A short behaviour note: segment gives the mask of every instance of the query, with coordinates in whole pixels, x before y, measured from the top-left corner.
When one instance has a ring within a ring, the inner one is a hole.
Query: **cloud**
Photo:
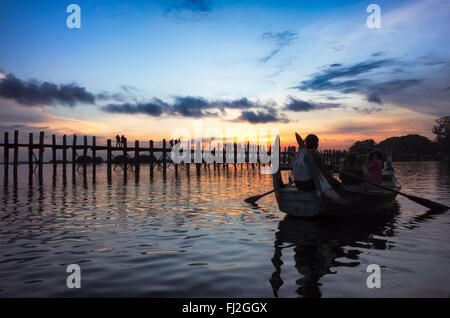
[[[284,47],[289,45],[297,41],[299,36],[297,32],[288,31],[284,31],[282,32],[266,32],[262,34],[261,39],[267,41],[271,41],[275,42],[276,45],[280,47]]]
[[[210,0],[171,0],[165,1],[165,5],[164,14],[165,16],[174,18],[181,22],[192,22],[199,21],[209,16],[213,10],[213,2]]]
[[[284,117],[280,117],[275,109],[271,109],[273,110],[263,111],[242,111],[241,115],[234,121],[244,121],[248,122],[252,124],[257,124],[273,122],[279,122],[286,123],[290,121]]]
[[[429,54],[422,56],[418,57],[416,60],[417,62],[427,66],[432,66],[445,64],[449,62],[449,61],[443,58],[438,56],[435,54],[429,53]]]
[[[354,77],[382,67],[394,65],[396,61],[393,59],[382,59],[384,60],[366,61],[362,62],[346,67],[342,66],[338,67],[327,68],[320,72],[313,75],[311,80],[302,81],[300,85],[293,87],[300,90],[334,90],[346,92],[350,92],[349,89],[353,91],[361,88],[364,84],[359,81],[353,80],[349,80],[341,82],[337,82],[333,80],[344,78]]]
[[[430,54],[410,61],[390,58],[373,59],[346,66],[327,67],[321,71],[312,75],[309,79],[303,81],[293,88],[304,91],[332,91],[344,94],[356,94],[363,95],[368,102],[380,105],[387,102],[403,107],[429,114],[438,115],[443,113],[446,97],[442,89],[438,89],[437,83],[448,80],[448,70],[445,69],[447,60]],[[407,72],[391,72],[400,67],[407,68]],[[409,74],[409,78],[400,78],[404,74]],[[416,71],[419,75],[414,75]],[[429,70],[426,68],[434,68]]]
[[[217,117],[221,114],[225,114],[226,109],[236,109],[243,110],[258,109],[266,112],[255,114],[260,117],[265,114],[275,116],[277,115],[274,108],[275,104],[270,102],[265,103],[253,102],[246,98],[231,100],[208,100],[202,97],[190,96],[174,96],[172,104],[165,102],[157,98],[153,98],[150,102],[133,104],[129,103],[117,104],[111,104],[101,107],[103,111],[111,113],[134,114],[143,114],[158,117],[165,115],[170,115],[193,118],[212,117]]]
[[[369,91],[371,91],[371,94],[391,94],[418,84],[424,80],[422,79],[398,79],[396,80],[386,81],[379,83],[374,84],[370,86]]]
[[[122,104],[110,104],[102,107],[102,110],[112,113],[138,114],[144,114],[157,117],[162,115],[167,109],[167,105],[158,99],[153,99],[153,101],[148,103],[132,104],[128,103]]]
[[[275,46],[275,47],[270,53],[259,60],[262,63],[266,63],[282,50],[284,48],[295,43],[299,39],[299,35],[297,32],[287,31],[281,32],[266,32],[262,34],[261,39],[263,41],[268,42]]]
[[[232,100],[215,100],[209,101],[202,97],[184,96],[186,97],[176,96],[174,98],[174,103],[168,107],[169,109],[168,113],[177,114],[186,117],[215,117],[219,115],[216,111],[210,111],[213,110],[218,110],[223,113],[224,113],[226,109],[251,109],[249,108],[269,109],[273,108],[271,103],[261,104],[257,102],[253,102],[244,97],[244,98]]]
[[[0,97],[14,100],[19,104],[28,106],[37,105],[63,105],[71,107],[81,103],[90,104],[95,104],[95,95],[89,92],[83,87],[78,86],[74,84],[62,85],[57,85],[52,83],[46,82],[41,83],[33,80],[25,81],[17,78],[12,74],[7,74],[6,76],[0,79]]]
[[[119,85],[120,88],[127,93],[133,93],[135,92],[139,90],[134,86],[130,85],[129,85]]]
[[[261,63],[265,63],[267,62],[278,53],[281,49],[282,48],[278,48],[273,50],[272,49],[271,53],[270,53],[264,57],[259,59],[259,60]]]
[[[13,129],[24,130],[30,132],[35,132],[44,130],[48,133],[63,134],[79,133],[88,134],[99,136],[99,133],[107,127],[107,126],[93,119],[92,121],[86,120],[81,120],[64,117],[48,113],[46,109],[38,107],[30,107],[25,110],[14,101],[0,99],[0,126],[2,126],[1,130],[15,130]]]
[[[173,111],[172,112],[180,115],[184,117],[192,117],[196,118],[205,117],[214,117],[219,115],[214,112],[209,111],[206,109],[212,109],[218,106],[213,103],[209,102],[205,99],[201,97],[195,97],[189,96],[185,97],[175,96],[175,103],[171,107]]]
[[[376,52],[371,55],[373,57],[379,57],[384,55],[384,53],[380,51],[378,52]]]
[[[357,112],[363,114],[370,114],[379,112],[383,110],[382,108],[378,108],[374,107],[370,108],[363,108],[353,107],[352,109]]]
[[[320,110],[324,109],[337,108],[341,106],[341,104],[337,103],[315,103],[310,101],[308,102],[295,98],[291,96],[288,96],[289,102],[284,106],[283,110],[298,112],[303,112],[315,110]]]
[[[382,104],[381,99],[376,93],[371,93],[367,95],[367,101],[374,103],[379,104],[379,105]]]
[[[73,84],[67,85],[58,85],[46,82],[42,83],[37,81],[24,81],[10,74],[0,78],[0,97],[15,101],[17,105],[33,106],[38,105],[63,105],[71,107],[81,103],[94,104],[99,101],[109,101],[113,100],[120,103],[110,103],[99,107],[105,112],[119,114],[142,114],[156,117],[160,117],[164,115],[194,118],[215,117],[225,114],[227,109],[236,109],[249,111],[250,109],[259,110],[253,118],[249,113],[242,114],[255,122],[262,121],[281,121],[273,107],[277,105],[273,102],[262,103],[251,101],[245,97],[240,99],[228,100],[223,99],[209,100],[202,97],[190,96],[173,96],[173,102],[168,103],[156,98],[146,102],[140,102],[130,103],[130,98],[138,89],[132,86],[120,85],[121,90],[131,96],[124,96],[120,93],[112,94],[108,92],[97,94],[90,93],[84,88]],[[39,112],[30,116],[19,110],[12,112],[10,108],[6,114],[0,105],[0,114],[11,121],[33,121],[33,117],[42,114]]]
[[[103,92],[95,95],[96,102],[98,100],[112,100],[120,102],[124,102],[129,98],[120,93],[116,93],[112,94],[108,92],[104,91]]]
[[[258,102],[253,102],[248,99],[244,96],[243,98],[230,101],[224,100],[219,100],[212,103],[213,105],[217,105],[219,108],[224,109],[224,108],[237,109],[259,108],[264,109],[272,109],[272,108],[277,105],[273,102],[267,102],[263,104],[262,104]]]
[[[212,11],[213,7],[213,2],[210,0],[172,0],[168,5],[167,3],[166,10],[167,12],[178,11],[187,11],[205,13],[203,12],[208,12]]]

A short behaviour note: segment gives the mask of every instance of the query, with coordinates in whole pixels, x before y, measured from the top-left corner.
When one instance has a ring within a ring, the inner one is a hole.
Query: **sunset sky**
[[[18,129],[24,134],[44,130],[48,133],[91,135],[108,138],[123,134],[131,140],[142,140],[170,138],[173,129],[181,127],[192,129],[194,120],[202,120],[203,128],[252,127],[279,128],[283,145],[294,144],[294,132],[318,134],[322,148],[346,148],[356,140],[371,138],[380,141],[387,137],[417,133],[434,139],[431,129],[435,119],[450,114],[450,0],[412,1],[216,1],[210,0],[148,1],[33,1],[1,0],[0,8],[0,132]],[[68,29],[66,7],[73,2],[81,7],[81,29]],[[373,2],[381,7],[381,28],[368,28],[366,7]]]

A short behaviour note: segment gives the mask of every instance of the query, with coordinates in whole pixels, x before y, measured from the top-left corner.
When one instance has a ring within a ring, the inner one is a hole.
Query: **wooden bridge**
[[[126,176],[127,171],[131,170],[138,174],[141,164],[149,164],[150,175],[153,176],[155,170],[161,170],[164,177],[171,166],[177,175],[179,168],[185,168],[187,174],[190,174],[190,164],[194,164],[199,175],[202,165],[207,170],[212,166],[216,169],[229,169],[230,164],[236,169],[238,165],[254,168],[258,166],[270,164],[267,162],[263,162],[259,154],[260,149],[271,155],[270,146],[266,151],[265,146],[256,145],[254,150],[250,148],[250,142],[245,145],[233,143],[233,153],[227,155],[227,148],[222,149],[223,157],[222,162],[207,163],[203,160],[199,163],[184,163],[178,164],[173,162],[170,155],[173,144],[173,139],[167,144],[166,139],[162,139],[162,147],[155,147],[153,139],[148,141],[148,147],[142,147],[138,140],[134,141],[134,146],[130,147],[125,140],[123,145],[113,147],[111,139],[107,139],[106,145],[96,145],[97,138],[92,135],[90,145],[88,141],[88,136],[83,136],[83,143],[78,145],[78,136],[73,134],[71,145],[67,141],[67,135],[62,135],[62,144],[56,144],[56,135],[52,135],[50,144],[44,142],[45,133],[41,130],[38,143],[34,143],[33,133],[29,133],[28,143],[19,143],[19,131],[14,131],[13,143],[9,143],[9,132],[4,132],[4,141],[0,145],[4,151],[4,176],[6,181],[8,180],[9,166],[13,164],[13,178],[17,181],[17,166],[22,163],[29,164],[29,178],[32,179],[37,169],[37,175],[41,180],[43,176],[44,152],[47,148],[51,149],[51,160],[47,162],[53,165],[53,176],[56,176],[58,165],[62,165],[62,173],[64,178],[67,173],[67,164],[71,165],[72,176],[76,177],[76,173],[81,166],[85,175],[87,165],[92,162],[92,174],[95,181],[97,163],[103,162],[103,158],[98,160],[97,151],[106,151],[106,166],[108,178],[111,178],[112,170],[120,167]],[[285,147],[283,152],[280,148],[279,156],[280,170],[291,169],[296,156],[296,147]],[[345,152],[326,150],[321,152],[326,163],[335,167],[345,156]],[[19,152],[21,148],[28,152],[28,161],[19,163]],[[10,149],[13,149],[13,162],[9,163]],[[58,160],[57,151],[62,152],[62,159]],[[196,150],[191,148],[191,157],[196,155]],[[201,148],[199,141],[195,147]],[[67,159],[70,150],[71,160]],[[215,156],[215,149],[210,152]],[[87,155],[91,153],[91,158]],[[130,154],[135,154],[131,158]],[[37,149],[37,157],[35,152]]]

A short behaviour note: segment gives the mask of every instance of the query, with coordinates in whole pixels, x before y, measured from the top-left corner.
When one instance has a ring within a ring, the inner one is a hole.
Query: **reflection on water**
[[[159,170],[152,175],[144,165],[138,175],[131,170],[125,176],[118,170],[108,180],[105,167],[98,165],[95,180],[90,170],[77,172],[75,180],[69,172],[65,177],[60,170],[55,178],[51,177],[52,166],[44,166],[44,180],[28,179],[28,166],[20,166],[18,181],[9,180],[1,186],[0,221],[0,296],[111,296],[274,297],[324,297],[359,296],[380,297],[403,296],[448,296],[450,279],[446,271],[450,264],[448,213],[432,213],[400,196],[396,205],[384,213],[362,217],[307,220],[289,218],[278,211],[274,196],[266,196],[254,206],[247,205],[242,199],[271,189],[272,177],[251,169],[202,169],[200,175],[180,169],[177,176],[170,170],[165,177]],[[450,180],[448,162],[396,163],[396,172],[405,192],[449,204]],[[379,264],[382,269],[382,288],[377,290],[367,289],[365,282],[368,275],[365,268],[370,264]],[[65,285],[68,264],[79,264],[82,270],[82,289],[70,290]]]
[[[319,220],[306,220],[287,216],[279,223],[275,243],[275,251],[272,260],[275,270],[270,281],[275,296],[278,297],[278,291],[283,283],[281,276],[282,263],[282,251],[286,248],[292,248],[294,252],[295,267],[301,277],[295,282],[299,287],[295,292],[304,297],[318,297],[322,295],[320,289],[320,277],[329,274],[337,274],[340,267],[356,267],[360,265],[359,256],[362,252],[359,248],[384,250],[394,246],[386,239],[394,234],[394,217],[398,212],[398,204],[390,209],[364,217],[340,218],[330,218]],[[346,261],[339,261],[339,259],[346,259]]]

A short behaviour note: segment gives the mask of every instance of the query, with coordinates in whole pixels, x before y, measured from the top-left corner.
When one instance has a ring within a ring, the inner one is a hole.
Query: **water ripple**
[[[0,296],[41,296],[81,297],[85,296],[208,297],[259,297],[382,296],[449,296],[450,279],[447,270],[450,264],[450,254],[448,246],[450,217],[448,213],[436,214],[400,196],[394,207],[384,213],[361,218],[306,220],[288,218],[278,210],[274,196],[266,196],[253,206],[246,204],[243,198],[270,190],[272,186],[271,177],[250,169],[203,171],[198,177],[193,169],[189,178],[182,168],[177,179],[170,170],[165,179],[158,170],[150,182],[148,167],[142,167],[139,181],[131,171],[127,180],[116,170],[109,185],[103,167],[97,168],[97,181],[93,184],[89,167],[85,183],[82,174],[77,174],[75,182],[70,176],[64,181],[60,170],[55,180],[51,180],[51,166],[46,165],[43,172],[46,177],[41,186],[37,179],[29,186],[26,166],[20,166],[18,184],[2,184],[0,207]],[[450,171],[448,162],[395,163],[396,172],[405,192],[450,204]],[[383,288],[373,291],[365,287],[367,264],[380,264],[383,272]],[[82,289],[70,291],[65,284],[68,264],[80,264],[82,271]],[[425,293],[424,281],[434,289]]]

